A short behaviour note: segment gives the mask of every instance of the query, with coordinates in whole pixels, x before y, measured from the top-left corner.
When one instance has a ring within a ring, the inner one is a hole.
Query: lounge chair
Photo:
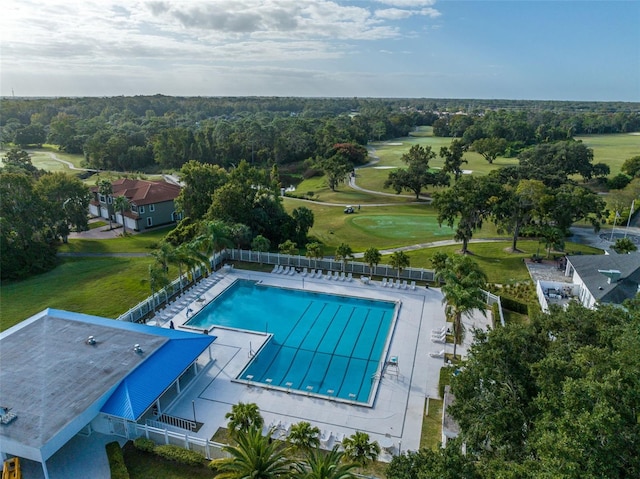
[[[271,273],[276,273],[278,269],[279,265],[274,265],[273,269],[272,269]]]
[[[445,354],[445,350],[443,348],[441,351],[437,352],[430,352],[429,355],[430,357],[435,358],[443,358]]]
[[[329,269],[329,271],[327,271],[327,273],[325,277],[325,279],[330,280],[332,279],[332,273]]]
[[[284,267],[282,265],[278,265],[278,270],[277,268],[276,274],[282,274],[284,270]]]
[[[412,280],[409,286],[411,290],[415,290],[416,288],[416,284],[415,280]]]
[[[324,277],[324,273],[322,269],[318,269],[316,272],[316,278],[318,278],[320,279]]]
[[[446,341],[446,333],[442,335],[432,335],[431,337],[431,341],[437,343],[445,343]]]
[[[352,282],[353,281],[353,277],[351,272],[349,272],[346,277],[346,279],[348,282]]]
[[[339,272],[335,271],[334,274],[333,279],[336,281],[340,280],[339,279]]]
[[[286,266],[283,271],[282,274],[285,275],[289,275],[291,270],[291,267],[290,266]]]
[[[407,280],[403,280],[402,283],[401,288],[403,289],[407,289]]]
[[[306,277],[308,273],[308,270],[306,266],[304,269],[303,267],[303,270],[301,274],[304,278],[305,275]]]
[[[381,286],[384,287],[388,286],[387,285],[387,278],[383,278],[381,282]]]
[[[398,277],[398,279],[396,279],[396,288],[401,289],[401,281]]]
[[[345,273],[341,271],[339,279],[341,281],[345,281],[346,277]]]
[[[444,325],[440,328],[434,329],[433,328],[431,333],[433,337],[433,335],[437,335],[439,336],[443,334],[446,334],[448,328],[446,323],[445,325]]]
[[[336,440],[335,441],[336,444],[342,445],[342,443],[345,437],[345,433],[341,432],[340,432],[335,435]]]
[[[320,442],[326,445],[327,444],[328,444],[332,437],[332,433],[330,431],[324,430],[323,430],[320,436]]]
[[[292,275],[293,275],[297,272],[296,271],[295,267],[290,267],[289,273],[287,274]]]

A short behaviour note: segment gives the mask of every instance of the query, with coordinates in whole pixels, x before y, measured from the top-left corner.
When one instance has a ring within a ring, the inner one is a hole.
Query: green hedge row
[[[109,443],[105,445],[110,468],[111,475],[111,479],[128,479],[130,478],[128,470],[125,464],[122,449],[117,441]]]
[[[527,315],[529,306],[528,304],[505,296],[501,296],[501,303],[503,308],[517,313]]]
[[[204,456],[198,452],[192,451],[176,445],[157,445],[151,440],[144,437],[140,437],[134,440],[134,446],[138,449],[146,452],[153,453],[167,460],[173,461],[183,465],[196,466],[202,466],[205,460]]]

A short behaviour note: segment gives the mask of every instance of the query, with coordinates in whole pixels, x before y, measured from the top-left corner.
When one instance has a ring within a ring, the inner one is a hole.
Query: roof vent
[[[11,408],[2,406],[0,406],[0,423],[4,425],[6,425],[10,423],[17,418],[16,414],[10,411]]]
[[[142,354],[143,352],[143,351],[139,344],[135,344],[133,350],[134,352],[138,354]]]
[[[609,270],[598,270],[598,272],[604,275],[608,278],[608,284],[616,283],[620,278],[621,274],[620,270],[615,270],[611,269]]]
[[[95,337],[93,336],[89,336],[86,341],[86,344],[91,345],[95,345],[96,343]]]

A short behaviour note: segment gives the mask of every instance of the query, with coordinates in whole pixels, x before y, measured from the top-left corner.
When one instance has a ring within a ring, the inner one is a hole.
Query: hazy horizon
[[[0,69],[0,94],[4,97],[95,97],[162,95],[192,97],[426,98],[484,100],[640,102],[640,1],[553,1],[321,0],[192,0],[103,0],[10,0],[3,5]]]

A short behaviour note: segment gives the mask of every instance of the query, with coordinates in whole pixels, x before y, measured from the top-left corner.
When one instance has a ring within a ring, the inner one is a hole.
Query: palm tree
[[[401,271],[405,268],[409,266],[410,262],[410,259],[408,255],[402,251],[396,251],[390,255],[390,263],[393,268],[398,270],[397,276],[399,279]]]
[[[323,249],[322,245],[318,242],[313,242],[306,244],[306,256],[314,260],[314,268],[318,267],[317,266],[317,259],[322,258],[323,256]]]
[[[166,274],[163,268],[158,265],[153,265],[149,264],[149,279],[143,279],[142,282],[148,282],[150,287],[152,299],[154,296],[155,292],[160,291],[170,283]],[[154,312],[156,306],[154,298],[153,303]]]
[[[204,233],[195,239],[198,247],[204,249],[208,255],[215,254],[228,247],[233,247],[233,243],[231,237],[228,226],[223,221],[213,221],[206,222],[204,229]]]
[[[335,260],[342,261],[343,265],[343,271],[347,270],[346,269],[346,264],[349,258],[353,258],[353,252],[350,246],[345,243],[341,243],[336,249],[335,256]]]
[[[376,460],[381,450],[379,444],[376,442],[371,442],[368,434],[363,432],[357,431],[356,433],[344,439],[342,444],[344,448],[345,457],[362,466],[365,466],[368,462]]]
[[[374,247],[369,247],[364,253],[364,257],[365,262],[369,265],[370,271],[370,275],[372,277],[373,267],[378,265],[381,259],[381,254],[379,250]]]
[[[296,467],[295,477],[298,479],[352,479],[356,477],[352,471],[356,467],[356,463],[344,462],[344,453],[337,450],[339,446],[335,446],[330,452],[326,453],[318,448],[315,448],[309,451],[306,456],[306,464],[299,463]]]
[[[247,225],[240,223],[234,223],[230,228],[230,235],[234,242],[238,250],[240,250],[243,244],[248,244],[251,237],[251,229]]]
[[[463,332],[462,315],[471,316],[476,308],[485,314],[486,305],[482,289],[488,280],[485,274],[471,257],[463,255],[454,256],[448,256],[444,262],[439,263],[435,271],[435,280],[444,282],[441,288],[444,297],[442,302],[446,304],[445,313],[448,318],[453,320],[454,345],[453,355],[455,360],[457,344],[461,341]]]
[[[123,195],[114,198],[114,202],[113,202],[115,210],[120,212],[122,218],[123,226],[123,235],[127,235],[126,226],[126,220],[124,214],[125,212],[130,211],[131,207],[129,200]]]
[[[260,414],[258,406],[254,403],[240,403],[233,405],[231,411],[226,414],[224,418],[228,419],[228,424],[227,426],[232,435],[237,435],[240,431],[245,432],[252,428],[261,429],[264,423],[262,416]]]
[[[290,240],[286,240],[286,241],[280,244],[279,243],[278,249],[281,254],[285,254],[290,256],[295,254],[297,250],[297,246],[294,242]],[[289,257],[287,263],[288,265],[289,263]]]
[[[292,425],[291,430],[288,436],[288,441],[292,444],[294,448],[300,451],[309,451],[313,448],[319,447],[320,443],[319,437],[320,431],[318,427],[312,425],[308,422],[302,421]]]
[[[231,457],[213,460],[209,466],[218,471],[216,479],[276,479],[290,477],[294,466],[293,462],[287,457],[288,449],[282,447],[278,441],[270,441],[270,435],[263,436],[261,428],[253,426],[245,431],[239,433],[236,438],[238,442],[237,446],[224,446],[223,450],[231,455]]]

